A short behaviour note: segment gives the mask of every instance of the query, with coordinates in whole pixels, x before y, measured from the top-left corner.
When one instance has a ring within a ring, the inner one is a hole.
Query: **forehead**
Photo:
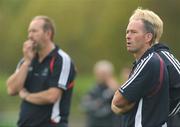
[[[127,30],[144,30],[144,24],[142,20],[138,19],[139,20],[130,20],[128,26],[127,25]]]
[[[44,24],[44,20],[40,19],[34,19],[34,21],[33,19],[29,25],[29,29],[37,29],[42,28]]]

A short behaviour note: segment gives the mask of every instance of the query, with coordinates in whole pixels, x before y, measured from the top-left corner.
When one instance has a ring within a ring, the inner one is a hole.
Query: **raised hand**
[[[24,60],[27,61],[31,62],[35,55],[34,46],[34,42],[32,40],[28,40],[24,42],[23,49]]]

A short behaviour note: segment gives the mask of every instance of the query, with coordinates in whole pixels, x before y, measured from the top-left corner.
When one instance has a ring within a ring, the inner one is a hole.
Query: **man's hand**
[[[112,103],[111,106],[112,111],[116,114],[119,115],[121,115],[123,111],[121,110],[123,109],[119,108]]]
[[[28,40],[24,42],[23,48],[24,60],[27,61],[31,62],[35,55],[34,46],[34,42],[32,40]]]
[[[24,88],[19,92],[19,95],[21,99],[25,100],[30,93]]]
[[[121,114],[125,113],[129,111],[134,107],[135,103],[136,102],[130,102],[125,98],[123,97],[121,93],[117,90],[114,95],[111,106],[113,112],[117,114]]]
[[[61,99],[63,92],[64,91],[60,89],[55,87],[51,87],[53,88],[50,88],[46,90],[34,93],[32,93],[28,92],[25,88],[21,89],[19,93],[20,98],[25,100],[30,103],[32,103],[38,105],[52,104],[56,102]]]

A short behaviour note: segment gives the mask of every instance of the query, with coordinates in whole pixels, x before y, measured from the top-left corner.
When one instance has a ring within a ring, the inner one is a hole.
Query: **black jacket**
[[[156,44],[151,48],[155,48],[154,49],[161,57],[164,61],[167,67],[169,75],[169,85],[170,101],[170,113],[169,115],[170,117],[175,115],[175,114],[179,112],[180,104],[180,63],[173,55],[170,51],[168,47],[166,45],[159,43],[160,44]]]

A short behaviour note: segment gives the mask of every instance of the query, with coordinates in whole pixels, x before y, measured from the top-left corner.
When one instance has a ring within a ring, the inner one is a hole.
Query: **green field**
[[[0,127],[16,127],[16,120],[17,122],[19,108],[20,100],[17,96],[15,97],[8,96],[6,90],[6,82],[8,75],[6,74],[0,74],[0,96],[1,100],[0,107]],[[73,127],[83,127],[84,121],[84,115],[81,109],[79,104],[82,96],[92,87],[93,79],[93,77],[89,75],[78,75],[76,79],[76,82],[74,90],[72,104],[71,108],[70,121],[70,125],[73,125]]]

